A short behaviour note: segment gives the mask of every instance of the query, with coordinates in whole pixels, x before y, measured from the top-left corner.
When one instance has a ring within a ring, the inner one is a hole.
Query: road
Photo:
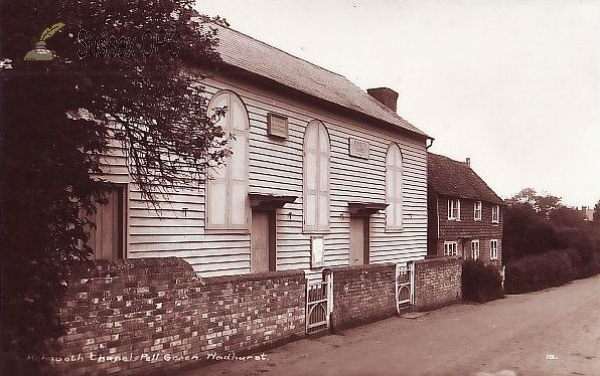
[[[480,305],[457,305],[438,310],[416,319],[393,318],[328,336],[294,342],[266,353],[268,360],[232,361],[223,360],[207,366],[178,374],[184,376],[226,375],[231,376],[325,375],[329,376],[390,375],[483,375],[489,374],[526,376],[549,375],[577,375],[600,376],[600,275],[588,279],[575,281],[565,286],[522,295],[511,295],[504,299]]]

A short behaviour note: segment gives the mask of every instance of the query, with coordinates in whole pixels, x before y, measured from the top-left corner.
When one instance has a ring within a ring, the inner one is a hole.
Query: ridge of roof
[[[471,167],[464,162],[457,161],[448,157],[428,152],[428,183],[431,189],[440,194],[462,198],[491,202],[497,204],[504,204],[504,202],[487,184]]]
[[[388,108],[341,74],[334,72],[284,51],[229,27],[214,23],[219,41],[217,49],[224,63],[274,81],[279,84],[328,102],[363,114],[375,119],[424,137],[431,137],[405,120],[392,110]]]

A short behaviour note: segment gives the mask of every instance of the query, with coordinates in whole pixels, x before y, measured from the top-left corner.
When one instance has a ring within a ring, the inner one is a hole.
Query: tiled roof
[[[382,104],[343,76],[291,55],[274,47],[229,28],[218,26],[218,37],[220,41],[218,49],[222,59],[225,63],[272,80],[282,85],[299,91],[322,100],[342,106],[426,137],[426,134],[400,117],[393,111]]]
[[[439,194],[453,197],[485,201],[498,204],[503,204],[503,201],[466,163],[453,160],[444,156],[428,153],[428,181],[429,187]]]

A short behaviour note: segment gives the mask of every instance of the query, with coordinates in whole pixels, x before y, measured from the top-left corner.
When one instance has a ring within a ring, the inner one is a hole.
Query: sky
[[[235,29],[296,56],[343,75],[362,89],[385,86],[399,92],[398,114],[436,140],[429,151],[462,161],[471,157],[471,166],[499,196],[507,199],[524,188],[534,188],[540,193],[561,197],[567,206],[592,206],[600,200],[600,1],[552,0],[485,1],[431,0],[424,1],[360,0],[313,1],[305,0],[197,0],[196,7],[201,13],[224,17]]]

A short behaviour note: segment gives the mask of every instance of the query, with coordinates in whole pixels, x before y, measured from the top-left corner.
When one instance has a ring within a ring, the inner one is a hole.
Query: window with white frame
[[[458,253],[458,246],[457,242],[451,241],[447,241],[445,242],[444,243],[444,255],[447,256],[456,256]]]
[[[329,184],[330,162],[330,142],[327,130],[322,122],[314,120],[308,124],[305,132],[303,148],[304,152],[303,165],[304,182],[303,193],[303,220],[305,232],[324,232],[329,231],[330,221],[330,191]]]
[[[232,154],[226,159],[226,165],[209,170],[210,179],[206,183],[207,193],[206,228],[224,230],[248,230],[247,214],[248,154],[248,146],[249,118],[245,106],[240,98],[234,93],[230,91],[222,91],[215,94],[208,105],[208,116],[212,115],[216,108],[228,107],[224,116],[220,119],[217,125],[222,127],[226,137],[233,136],[229,143]]]
[[[493,260],[497,260],[498,258],[498,240],[494,239],[490,241],[490,259]]]
[[[451,220],[460,220],[460,200],[458,199],[448,199],[448,219]]]
[[[496,205],[492,206],[492,222],[495,223],[499,223],[500,215],[500,207],[499,205]]]
[[[482,202],[480,201],[476,201],[474,204],[474,220],[476,221],[480,221],[482,218]]]
[[[391,230],[401,230],[403,222],[403,200],[402,196],[403,192],[402,179],[402,154],[400,149],[396,143],[389,146],[386,157],[386,202],[388,205],[386,208],[386,229]]]
[[[479,258],[480,254],[479,240],[472,240],[471,243],[471,257],[473,260],[477,260]]]

